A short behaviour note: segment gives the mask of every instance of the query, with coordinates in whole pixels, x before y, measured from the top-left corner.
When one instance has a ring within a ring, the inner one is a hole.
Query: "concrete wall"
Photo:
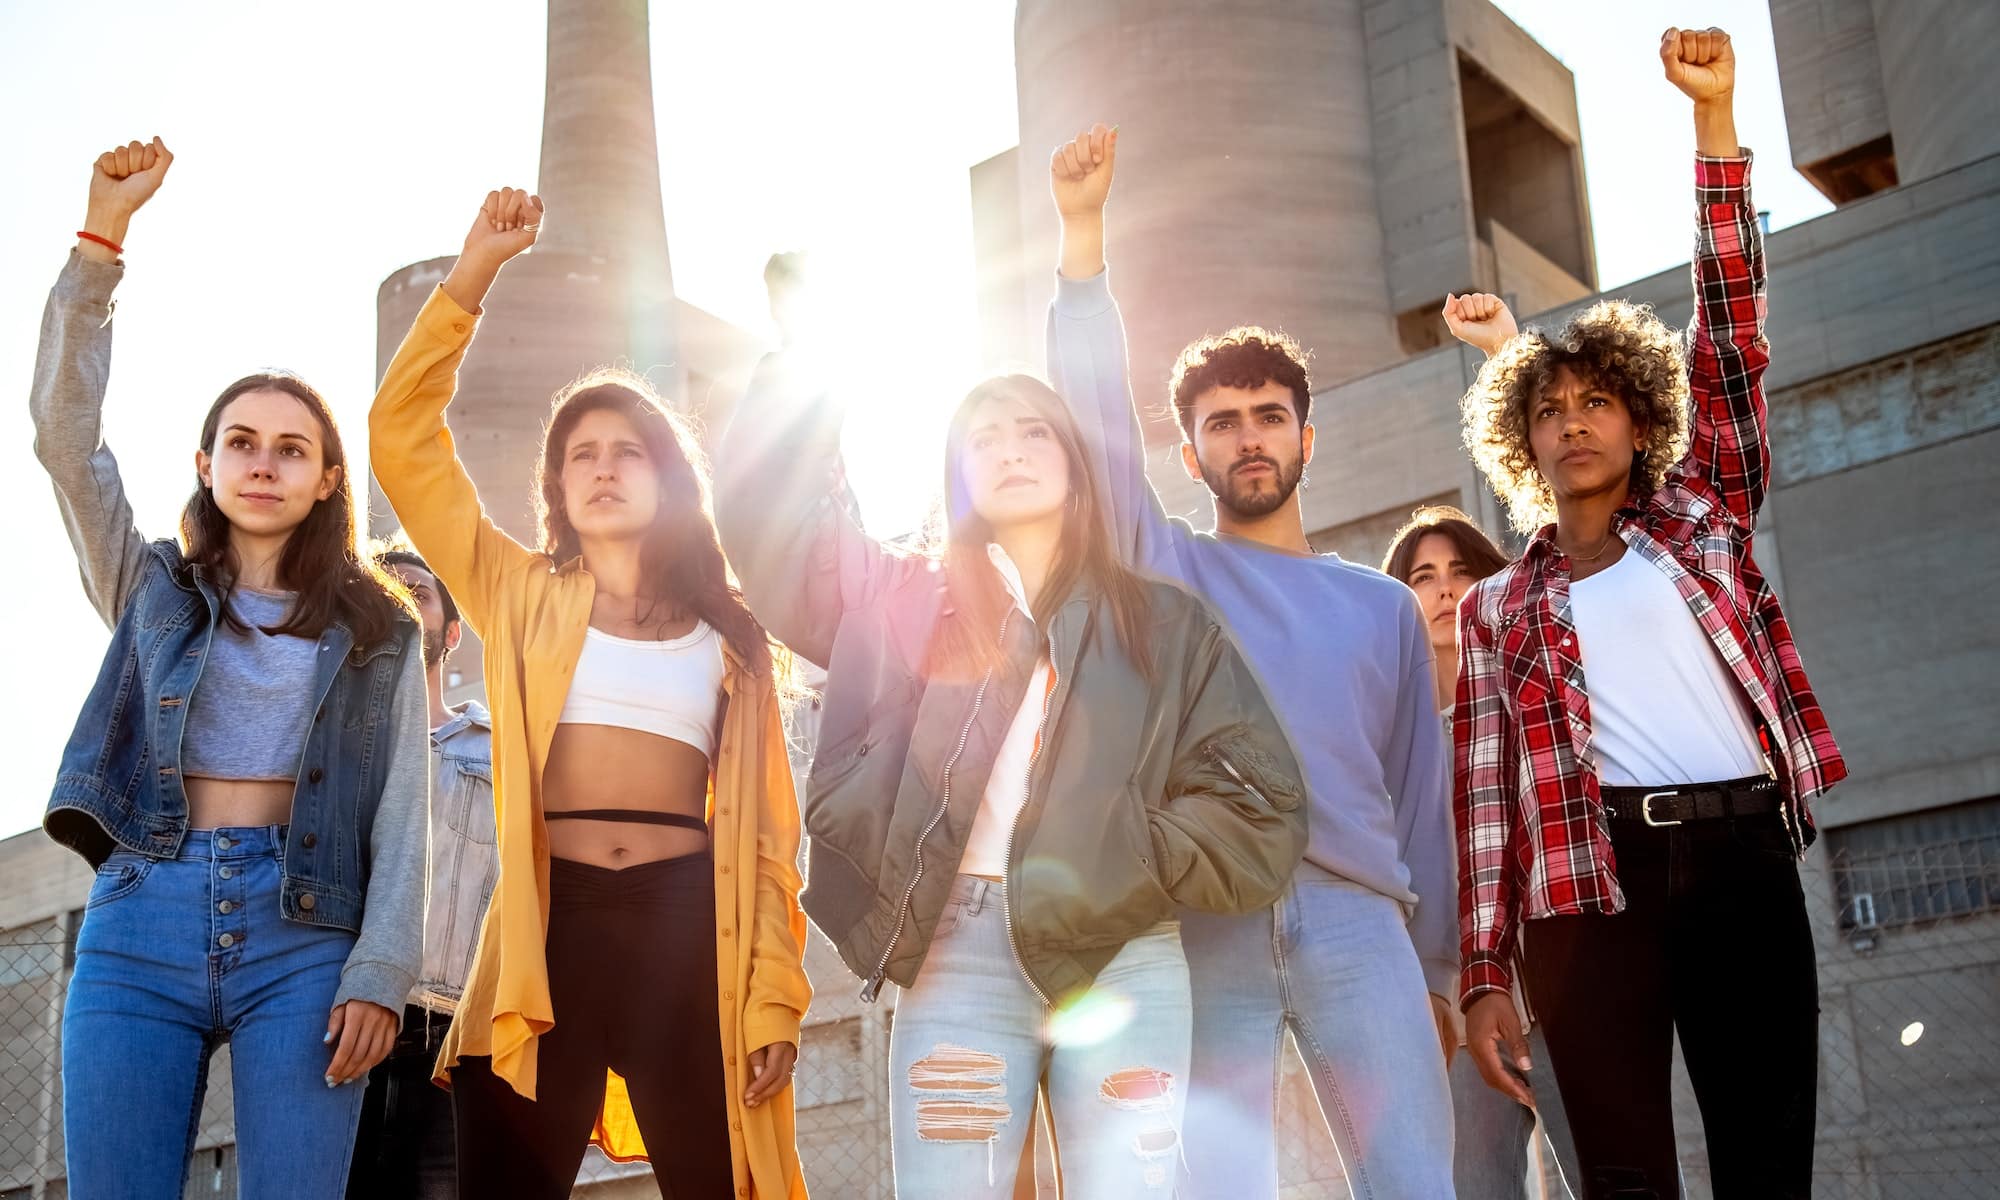
[[[1880,55],[1871,0],[1771,0],[1769,7],[1780,74],[1781,90],[1793,160],[1803,170],[1890,133],[1888,105],[1883,90]]]
[[[1882,82],[1900,175],[1905,183],[1925,179],[2000,151],[2000,73],[1993,70],[1993,55],[2000,46],[2000,5],[1981,0],[1872,0]]]

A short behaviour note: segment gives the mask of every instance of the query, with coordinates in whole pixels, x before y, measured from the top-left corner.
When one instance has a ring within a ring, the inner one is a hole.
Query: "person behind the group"
[[[1201,603],[1177,588],[1142,581],[1116,561],[1075,422],[1046,383],[1016,374],[983,381],[955,407],[943,449],[944,527],[928,551],[898,552],[865,535],[844,502],[839,445],[842,418],[801,352],[766,359],[718,453],[718,522],[753,609],[797,653],[829,671],[805,806],[812,852],[805,906],[874,999],[886,980],[902,986],[890,1043],[891,1129],[896,1193],[907,1200],[1012,1196],[1044,1075],[1068,1193],[1093,1198],[1170,1194],[1181,1135],[1192,1012],[1175,906],[1238,912],[1267,906],[1297,862],[1305,831],[1295,756],[1247,665]]]
[[[370,416],[374,472],[408,535],[482,639],[492,735],[500,872],[469,979],[439,1057],[438,1078],[452,1085],[461,1195],[567,1197],[589,1141],[619,1160],[648,1156],[664,1191],[677,1196],[802,1196],[789,1085],[809,989],[802,967],[804,919],[797,902],[798,821],[780,721],[779,674],[770,643],[734,588],[710,519],[700,447],[638,374],[596,371],[556,394],[536,475],[542,545],[529,551],[487,519],[443,420],[483,302],[502,265],[537,241],[541,201],[508,188],[486,197],[452,271],[430,298],[388,368]]]
[[[64,753],[44,823],[48,834],[95,866],[61,1024],[67,1194],[80,1200],[167,1200],[181,1195],[213,1050],[230,1045],[239,1177],[246,1196],[340,1197],[365,1089],[355,1085],[388,1051],[421,959],[427,781],[421,634],[405,595],[360,553],[351,475],[328,403],[299,377],[265,371],[232,382],[208,408],[193,458],[195,486],[182,511],[178,541],[142,538],[101,423],[113,341],[111,315],[130,218],[158,189],[174,158],[159,138],[106,151],[93,166],[85,224],[46,306],[31,398],[36,454],[50,475],[88,597],[113,637]],[[162,383],[139,376],[133,387],[157,395]]]
[[[1526,1200],[1532,1193],[1527,1180],[1536,1160],[1530,1153],[1538,1118],[1566,1178],[1575,1179],[1574,1157],[1558,1091],[1547,1078],[1545,1061],[1532,1106],[1486,1086],[1471,1055],[1461,1053],[1451,1056],[1448,1068],[1454,1119],[1453,1177],[1457,1200]],[[1435,656],[1436,704],[1449,729],[1459,670],[1458,604],[1471,585],[1503,568],[1509,559],[1465,512],[1448,505],[1420,507],[1396,534],[1384,556],[1382,571],[1415,591]],[[1538,1054],[1539,1029],[1530,1031],[1531,1055]],[[1465,1039],[1461,1020],[1453,1022],[1461,1050]]]
[[[1203,534],[1166,514],[1145,476],[1145,447],[1130,391],[1125,333],[1104,266],[1105,213],[1119,136],[1100,125],[1053,153],[1050,183],[1062,226],[1061,264],[1048,324],[1048,365],[1057,390],[1074,408],[1120,557],[1142,572],[1182,581],[1215,606],[1262,677],[1301,754],[1309,795],[1310,839],[1302,866],[1274,909],[1236,917],[1191,915],[1183,924],[1197,1017],[1186,1148],[1187,1196],[1268,1197],[1276,1194],[1275,1105],[1280,1040],[1289,1024],[1351,1183],[1382,1195],[1431,1197],[1450,1193],[1452,1125],[1445,1061],[1455,1046],[1448,999],[1457,973],[1446,751],[1435,704],[1431,643],[1406,588],[1371,568],[1313,552],[1305,533],[1299,491],[1315,445],[1307,355],[1289,336],[1249,326],[1188,345],[1173,368],[1170,397],[1182,433],[1181,464],[1214,495],[1216,532]]]
[[[1658,47],[1668,80],[1692,99],[1696,139],[1695,314],[1685,345],[1647,309],[1614,300],[1593,305],[1558,330],[1511,333],[1512,316],[1454,320],[1458,334],[1491,354],[1463,401],[1466,443],[1523,532],[1536,529],[1521,559],[1475,586],[1461,604],[1462,663],[1454,718],[1468,1045],[1490,1085],[1526,1100],[1518,1072],[1531,1066],[1509,989],[1518,974],[1545,1039],[1589,1196],[1679,1195],[1668,1067],[1676,1034],[1700,1106],[1716,1196],[1798,1197],[1811,1191],[1817,1058],[1816,966],[1796,862],[1814,836],[1807,805],[1846,774],[1775,595],[1750,554],[1770,471],[1765,400],[1765,259],[1750,190],[1751,154],[1738,144],[1731,105],[1736,62],[1726,33],[1668,30]]]
[[[463,628],[455,601],[424,560],[410,549],[391,544],[376,548],[373,560],[408,589],[422,620],[431,756],[430,871],[421,975],[405,1006],[401,1031],[389,1056],[370,1074],[347,1190],[349,1200],[448,1200],[458,1194],[450,1094],[432,1084],[433,1063],[467,978],[485,907],[497,878],[491,760],[491,722],[485,707],[473,699],[452,708],[444,700],[445,663],[462,639]]]

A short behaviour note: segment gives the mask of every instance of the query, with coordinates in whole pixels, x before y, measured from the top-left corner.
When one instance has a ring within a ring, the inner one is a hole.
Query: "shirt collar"
[[[996,543],[989,542],[987,546],[988,556],[998,572],[1011,598],[1023,614],[1032,616],[1032,609],[1025,594],[1025,587],[1018,568],[1007,553]]]

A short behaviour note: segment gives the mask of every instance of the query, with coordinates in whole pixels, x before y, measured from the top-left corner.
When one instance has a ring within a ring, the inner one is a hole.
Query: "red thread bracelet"
[[[75,235],[80,239],[95,243],[109,249],[115,254],[122,257],[123,251],[122,247],[108,239],[87,231],[79,230]]]

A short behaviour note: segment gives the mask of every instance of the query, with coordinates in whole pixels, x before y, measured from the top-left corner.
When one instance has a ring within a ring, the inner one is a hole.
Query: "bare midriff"
[[[236,780],[189,776],[184,779],[190,827],[198,829],[278,825],[290,822],[295,783],[291,780]]]
[[[557,726],[541,782],[545,818],[563,811],[619,809],[678,814],[705,820],[710,768],[708,757],[688,743],[628,728],[568,723]],[[708,848],[708,833],[694,828],[596,819],[545,820],[551,857],[614,869],[700,852]]]

